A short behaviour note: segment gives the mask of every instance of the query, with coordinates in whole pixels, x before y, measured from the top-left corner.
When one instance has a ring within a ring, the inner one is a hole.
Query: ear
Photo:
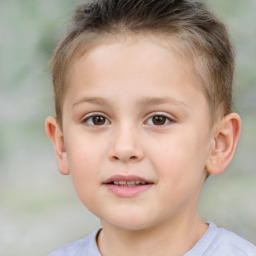
[[[206,171],[211,174],[218,174],[224,171],[231,161],[232,159],[237,145],[241,130],[241,120],[238,114],[234,113],[231,113],[227,115],[219,122],[214,130],[214,134],[213,145],[207,160],[206,165]]]
[[[66,148],[65,150],[64,138],[62,130],[59,125],[57,121],[54,117],[51,116],[46,119],[45,126],[46,132],[52,143],[54,147],[56,156],[57,164],[60,173],[64,175],[68,175],[69,173],[67,155]]]

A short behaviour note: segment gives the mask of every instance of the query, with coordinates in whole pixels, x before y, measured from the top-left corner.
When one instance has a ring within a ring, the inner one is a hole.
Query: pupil
[[[166,119],[165,117],[161,116],[156,116],[154,117],[153,118],[153,123],[156,125],[163,125],[165,123]]]
[[[94,125],[103,125],[105,122],[105,118],[101,116],[95,116],[94,115],[93,120]]]

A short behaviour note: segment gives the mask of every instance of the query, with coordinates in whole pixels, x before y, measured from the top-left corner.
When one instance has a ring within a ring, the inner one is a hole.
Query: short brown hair
[[[215,117],[217,112],[221,111],[222,115],[230,113],[232,105],[232,90],[234,67],[234,54],[225,25],[211,12],[201,3],[192,0],[94,0],[81,6],[77,9],[73,19],[73,23],[67,34],[61,41],[56,49],[50,65],[55,95],[55,102],[56,116],[60,126],[62,122],[62,110],[63,100],[68,84],[68,79],[70,68],[74,60],[95,44],[102,38],[111,37],[124,34],[128,35],[145,34],[166,35],[178,43],[176,47],[181,54],[189,59],[193,62],[195,71],[200,80],[204,92],[209,103],[210,109],[213,117]]]

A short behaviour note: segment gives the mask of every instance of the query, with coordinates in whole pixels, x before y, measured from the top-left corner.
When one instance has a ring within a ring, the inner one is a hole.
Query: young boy
[[[55,93],[56,117],[48,117],[46,121],[46,131],[54,146],[59,170],[64,175],[71,174],[75,189],[82,203],[94,214],[100,218],[102,227],[85,238],[65,246],[51,253],[50,256],[78,255],[95,256],[126,256],[135,255],[158,256],[167,255],[178,256],[182,255],[191,256],[210,255],[219,256],[256,255],[256,247],[233,233],[222,228],[218,228],[212,223],[205,223],[197,214],[197,203],[201,188],[208,175],[222,173],[232,159],[240,133],[240,117],[231,111],[234,62],[233,50],[224,25],[200,3],[190,0],[96,0],[82,6],[77,10],[72,28],[58,46],[51,63],[51,69]]]

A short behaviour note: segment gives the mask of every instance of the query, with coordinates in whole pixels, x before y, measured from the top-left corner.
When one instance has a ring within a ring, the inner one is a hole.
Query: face
[[[80,199],[85,206],[105,223],[114,227],[135,230],[153,227],[160,224],[196,215],[196,206],[198,197],[204,178],[204,170],[212,139],[210,126],[209,107],[190,66],[158,39],[141,38],[134,39],[124,39],[99,45],[77,60],[73,66],[71,80],[64,100],[63,111],[63,127],[64,145],[67,159],[65,160],[72,177],[75,188]]]

